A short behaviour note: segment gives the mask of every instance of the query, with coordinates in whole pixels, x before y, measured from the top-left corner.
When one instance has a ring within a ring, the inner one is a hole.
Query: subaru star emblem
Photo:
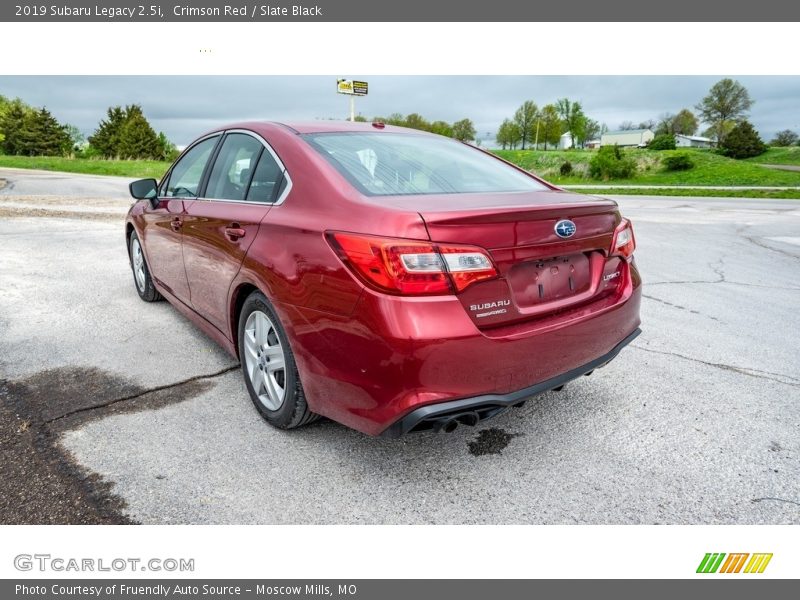
[[[557,222],[554,229],[557,235],[562,238],[568,238],[574,235],[576,231],[576,226],[573,221],[564,219]]]

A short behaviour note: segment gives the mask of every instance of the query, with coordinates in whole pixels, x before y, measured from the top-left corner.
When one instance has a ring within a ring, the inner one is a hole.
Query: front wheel
[[[291,429],[316,421],[319,416],[309,410],[302,388],[294,358],[285,332],[270,303],[262,293],[254,292],[245,301],[239,318],[238,335],[239,354],[246,386],[251,399],[261,415],[272,425],[281,429]]]
[[[141,299],[147,302],[154,302],[161,299],[160,293],[155,289],[138,236],[135,231],[131,233],[129,244],[130,262],[133,273],[135,286]]]

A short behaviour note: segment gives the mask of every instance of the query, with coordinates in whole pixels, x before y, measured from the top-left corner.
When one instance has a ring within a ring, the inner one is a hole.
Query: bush
[[[722,154],[731,158],[739,159],[757,156],[764,153],[767,149],[767,147],[751,124],[747,121],[742,121],[735,126],[725,137],[720,145]]]
[[[631,158],[625,157],[617,145],[612,146],[603,146],[599,150],[591,159],[589,169],[590,174],[593,178],[605,180],[614,179],[626,179],[632,177],[636,171],[636,162]]]
[[[688,153],[678,153],[665,157],[662,161],[667,171],[681,171],[688,170],[694,167],[695,165]]]
[[[105,158],[102,153],[102,152],[90,144],[87,143],[75,151],[74,154],[76,158],[87,159],[101,159]]]
[[[566,176],[570,175],[573,171],[573,167],[570,161],[565,161],[560,167],[560,173],[562,176]]]
[[[648,149],[657,150],[674,150],[676,147],[675,135],[667,133],[668,134],[662,134],[655,136],[648,145]]]

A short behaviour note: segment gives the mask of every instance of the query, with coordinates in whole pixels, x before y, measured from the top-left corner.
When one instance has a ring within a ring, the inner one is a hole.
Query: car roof
[[[327,120],[317,120],[313,121],[265,121],[241,123],[234,124],[238,127],[245,127],[259,130],[259,126],[276,125],[285,127],[299,134],[346,132],[381,132],[410,133],[424,135],[432,135],[427,132],[403,127],[389,125],[377,126],[373,123]],[[225,129],[234,128],[233,124],[219,129]]]

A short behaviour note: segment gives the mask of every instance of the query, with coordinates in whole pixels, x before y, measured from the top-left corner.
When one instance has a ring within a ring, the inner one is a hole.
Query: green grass
[[[792,147],[771,147],[766,152],[759,156],[746,159],[749,162],[762,164],[785,165],[795,165],[800,166],[800,146],[794,146]]]
[[[108,175],[135,178],[144,178],[151,177],[159,179],[170,165],[166,162],[143,160],[114,160],[49,157],[33,157],[0,155],[0,167],[36,169],[98,175]]]
[[[724,197],[772,199],[800,199],[800,190],[789,189],[779,190],[739,189],[735,190],[705,189],[657,188],[624,188],[605,187],[601,188],[585,188],[570,190],[577,193],[602,196],[613,195],[674,196],[711,197]]]
[[[633,149],[624,151],[637,161],[637,173],[633,178],[608,181],[593,180],[589,175],[589,162],[595,151],[579,150],[563,151],[497,150],[497,155],[539,175],[545,179],[557,184],[573,184],[670,185],[761,186],[800,186],[800,172],[781,171],[767,168],[751,162],[730,159],[709,151],[687,149],[659,151]],[[696,166],[688,171],[673,172],[666,171],[661,164],[662,158],[678,152],[688,152]],[[573,173],[566,177],[560,175],[559,169],[567,159],[573,165]]]
[[[497,150],[498,155],[557,184],[638,185],[703,185],[726,186],[800,186],[800,173],[766,168],[757,164],[800,164],[800,147],[786,148],[771,148],[761,156],[742,161],[730,159],[708,151],[694,150],[663,151],[633,150],[625,151],[637,161],[637,173],[633,178],[607,181],[591,179],[588,174],[589,161],[595,152],[578,150],[563,151]],[[137,160],[109,160],[51,157],[0,156],[0,167],[37,169],[99,175],[110,175],[134,178],[153,177],[159,179],[170,165],[164,162]],[[679,172],[666,172],[661,165],[662,158],[674,152],[689,152],[696,165],[692,170]],[[797,195],[779,195],[790,191],[773,192],[749,190],[732,194],[750,197],[797,197]],[[720,190],[686,190],[687,194],[698,196],[727,196]],[[683,195],[681,190],[645,190],[646,195]],[[568,159],[573,166],[574,172],[570,176],[562,177],[558,169]],[[626,190],[612,193],[633,193]]]

